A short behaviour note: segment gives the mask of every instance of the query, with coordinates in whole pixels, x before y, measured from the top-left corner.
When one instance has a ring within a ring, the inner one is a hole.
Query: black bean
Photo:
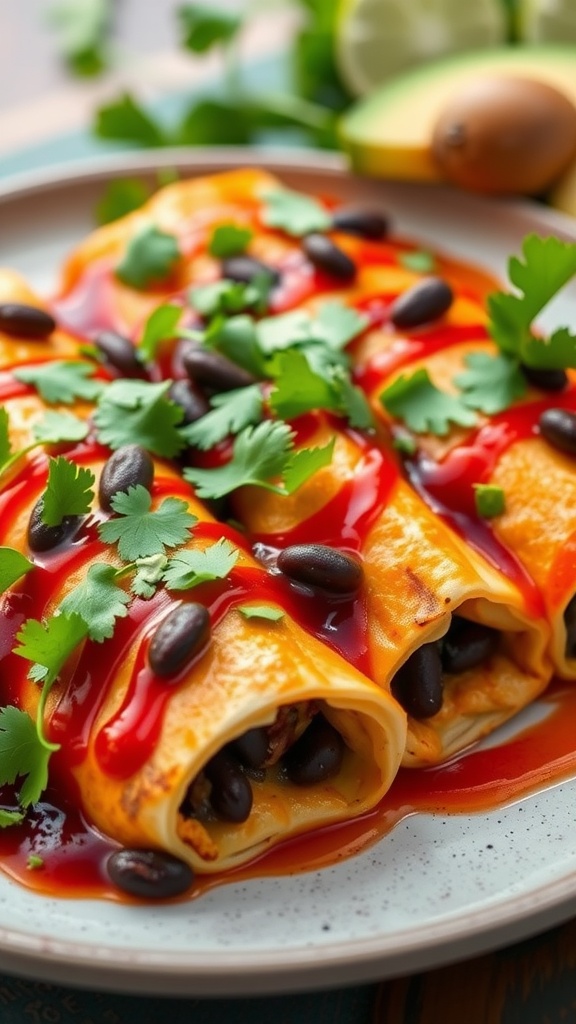
[[[201,387],[205,387],[216,392],[228,391],[255,383],[255,378],[248,372],[219,353],[208,349],[199,343],[192,343],[186,349],[182,357],[183,366],[190,379]]]
[[[524,376],[529,383],[540,390],[551,392],[558,392],[563,390],[567,386],[568,380],[566,372],[561,369],[537,369],[521,364],[521,369]]]
[[[154,474],[154,464],[151,456],[147,450],[136,444],[130,444],[117,449],[108,459],[105,463],[100,477],[98,493],[100,506],[107,511],[111,510],[113,496],[119,492],[127,492],[129,488],[140,485],[150,490],[152,486]]]
[[[277,270],[258,260],[246,255],[238,255],[222,260],[222,273],[224,278],[241,283],[250,283],[255,279],[267,275],[270,279],[272,284],[276,284],[280,281],[280,276]]]
[[[43,499],[41,498],[36,503],[31,513],[28,526],[27,537],[28,544],[32,552],[45,552],[57,547],[66,541],[70,540],[78,530],[83,520],[82,516],[69,515],[64,517],[59,525],[53,526],[45,524],[42,519]]]
[[[239,737],[230,744],[230,748],[244,766],[253,769],[260,768],[264,763],[267,757],[268,751],[268,733],[266,727],[256,727],[246,731],[243,735]]]
[[[12,336],[36,340],[41,340],[46,338],[56,329],[55,319],[46,311],[33,306],[17,303],[2,303],[0,307],[0,330]]]
[[[333,214],[333,224],[334,228],[344,233],[353,235],[372,240],[380,240],[385,236],[388,230],[388,222],[386,216],[380,211],[374,209],[350,207],[342,207]]]
[[[164,899],[181,895],[191,887],[194,879],[193,869],[187,864],[169,853],[155,850],[141,849],[122,849],[112,854],[107,860],[107,871],[114,884],[121,890],[127,894],[148,899]]]
[[[395,326],[402,329],[417,327],[439,318],[451,307],[454,297],[453,292],[449,284],[439,277],[427,277],[420,281],[396,298],[390,309],[390,319]]]
[[[142,375],[143,367],[137,357],[135,347],[132,341],[123,335],[110,330],[99,333],[93,343],[108,364],[123,375],[129,377]]]
[[[297,785],[312,785],[334,777],[340,769],[344,754],[345,746],[342,735],[319,713],[297,741],[287,752],[283,760],[288,778]]]
[[[443,637],[440,647],[442,666],[445,672],[454,673],[459,673],[478,666],[484,662],[496,652],[500,639],[500,632],[493,628],[470,621],[458,616],[453,616],[448,633]]]
[[[205,396],[193,386],[191,381],[180,379],[173,382],[170,387],[168,393],[169,399],[181,408],[183,412],[183,424],[189,424],[196,421],[210,411],[210,406]]]
[[[351,280],[356,275],[356,266],[353,260],[327,236],[320,233],[311,233],[302,240],[302,247],[307,257],[314,266],[328,274],[340,280]]]
[[[206,608],[197,602],[181,604],[171,611],[156,629],[149,646],[148,658],[151,669],[155,674],[164,678],[175,676],[198,653],[206,646],[210,635],[210,617]]]
[[[562,408],[551,408],[542,413],[539,419],[539,426],[541,434],[548,443],[555,448],[572,455],[576,455],[576,414]]]
[[[333,548],[325,545],[312,543],[291,545],[280,552],[277,561],[278,568],[292,580],[320,588],[334,594],[353,594],[361,586],[363,575],[362,566],[356,559]]]
[[[566,629],[565,657],[571,659],[576,657],[576,596],[574,596],[567,605],[563,616]]]
[[[441,709],[443,696],[442,664],[436,644],[429,643],[423,645],[414,652],[394,676],[391,686],[392,694],[407,713],[419,720],[434,716]]]
[[[204,773],[211,784],[210,802],[215,813],[224,820],[240,824],[248,819],[252,808],[253,794],[249,780],[244,774],[237,760],[227,750],[222,750],[211,759],[204,768]]]

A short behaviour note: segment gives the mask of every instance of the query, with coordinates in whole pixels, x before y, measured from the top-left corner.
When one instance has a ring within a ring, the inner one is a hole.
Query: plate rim
[[[317,950],[310,946],[255,953],[189,953],[137,950],[91,942],[61,940],[41,934],[35,935],[0,926],[0,949],[4,968],[16,974],[111,991],[221,997],[224,977],[227,983],[226,996],[293,993],[379,980],[443,965],[513,943],[566,920],[576,914],[576,863],[573,871],[526,894],[515,895],[466,912],[456,911],[415,931],[409,928],[393,932],[393,944],[382,941],[382,935],[336,942]],[[13,175],[0,182],[0,211],[12,202],[57,190],[170,167],[187,172],[204,173],[253,164],[280,174],[284,171],[354,179],[342,154],[297,148],[256,150],[243,147],[196,148],[177,148],[131,152],[86,159]],[[576,219],[526,199],[507,200],[507,210],[567,237],[576,238]],[[503,208],[499,200],[466,194],[464,200],[494,214]],[[420,192],[424,186],[462,202],[462,193],[445,186],[401,183]],[[382,182],[383,187],[399,183]]]

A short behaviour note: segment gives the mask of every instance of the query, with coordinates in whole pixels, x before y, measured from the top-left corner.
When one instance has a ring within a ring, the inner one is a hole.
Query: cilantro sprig
[[[14,370],[14,376],[17,380],[35,387],[43,400],[50,404],[71,404],[80,399],[91,401],[97,399],[103,386],[101,381],[94,379],[95,367],[86,362],[76,361],[52,360],[33,366],[27,366]]]
[[[88,468],[79,466],[62,456],[50,460],[47,484],[41,498],[42,504],[41,519],[48,526],[59,526],[66,516],[85,515],[89,512],[94,495],[93,486],[95,482],[95,476]]]
[[[139,229],[129,241],[122,257],[115,269],[116,276],[125,284],[139,290],[143,289],[152,284],[160,283],[170,276],[180,260],[181,255],[177,239],[171,234],[160,229],[154,224],[146,224]]]
[[[410,376],[402,375],[384,390],[380,396],[381,403],[390,414],[400,419],[415,433],[433,433],[442,436],[448,433],[451,423],[465,427],[474,426],[477,417],[464,403],[460,397],[440,390],[432,383],[427,369],[421,368]]]
[[[239,552],[227,539],[222,539],[204,549],[184,549],[170,558],[163,574],[163,579],[168,589],[173,590],[184,590],[191,589],[203,583],[226,578],[238,560]]]
[[[170,380],[155,384],[140,380],[119,379],[110,383],[103,392],[94,415],[94,422],[101,442],[114,449],[133,443],[139,444],[158,456],[172,458],[181,451],[185,443],[177,429],[183,418],[182,409],[167,397]]]
[[[151,509],[152,498],[149,491],[143,485],[137,485],[128,488],[127,492],[118,492],[110,501],[116,516],[100,524],[98,530],[100,538],[106,543],[117,544],[120,557],[126,562],[133,562],[138,559],[165,553],[166,549],[182,545],[190,536],[190,531],[198,519],[189,512],[187,504],[184,500],[171,497],[165,499],[155,511]]]
[[[184,469],[184,478],[195,487],[199,498],[221,498],[242,486],[253,485],[284,495],[293,493],[311,475],[331,461],[334,441],[320,448],[294,450],[294,433],[287,423],[267,420],[254,427],[247,427],[236,436],[231,459],[224,465],[209,469],[191,467]],[[271,479],[281,477],[281,482],[275,485]]]

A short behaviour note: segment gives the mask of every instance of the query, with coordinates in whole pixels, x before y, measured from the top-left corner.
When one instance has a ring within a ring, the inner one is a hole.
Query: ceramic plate
[[[554,786],[503,809],[471,816],[414,815],[404,820],[388,837],[360,855],[318,872],[225,885],[192,902],[165,906],[125,906],[108,902],[47,899],[27,892],[0,875],[0,951],[3,969],[57,981],[116,989],[171,994],[226,995],[288,991],[380,979],[426,968],[510,943],[572,916],[576,911],[576,779]],[[497,203],[437,188],[352,180],[339,157],[291,153],[259,155],[221,150],[146,154],[42,178],[31,176],[4,185],[0,193],[0,262],[20,270],[44,293],[54,285],[56,266],[69,248],[93,227],[93,208],[106,180],[115,175],[150,172],[156,165],[179,167],[183,172],[202,173],[256,160],[282,175],[287,185],[383,205],[399,232],[502,273],[507,259],[530,230],[576,237],[576,223],[530,203]],[[550,323],[576,321],[576,291],[566,291],[547,313]]]

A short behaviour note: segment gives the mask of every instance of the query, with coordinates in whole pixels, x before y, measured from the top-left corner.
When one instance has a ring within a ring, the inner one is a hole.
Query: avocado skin
[[[440,183],[444,178],[434,159],[431,148],[434,125],[444,107],[463,85],[474,77],[493,74],[530,77],[550,85],[562,92],[576,105],[576,46],[549,44],[500,47],[438,60],[399,76],[350,108],[339,122],[339,139],[342,148],[349,158],[353,171],[370,177]]]

